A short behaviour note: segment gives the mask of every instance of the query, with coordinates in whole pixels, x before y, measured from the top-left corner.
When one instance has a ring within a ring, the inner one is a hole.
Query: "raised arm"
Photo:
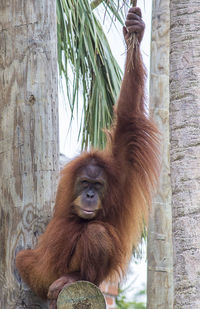
[[[127,16],[126,25],[123,30],[125,39],[127,46],[127,51],[125,71],[115,113],[115,120],[112,133],[112,152],[117,163],[123,169],[124,179],[130,178],[130,170],[144,178],[146,183],[153,182],[152,179],[157,176],[158,166],[158,143],[157,134],[158,132],[155,126],[148,116],[148,112],[145,106],[145,81],[146,75],[140,51],[140,45],[143,35],[145,26],[142,20],[141,12],[139,8],[131,8]],[[131,38],[134,32],[135,36],[135,45]]]
[[[119,97],[117,107],[117,115],[121,116],[125,115],[129,117],[134,115],[137,113],[144,113],[144,88],[145,76],[146,76],[140,52],[140,44],[143,37],[145,26],[144,22],[143,22],[140,8],[135,7],[129,10],[125,23],[126,27],[123,28],[123,32],[127,48],[127,54],[126,58],[125,71],[122,83]]]

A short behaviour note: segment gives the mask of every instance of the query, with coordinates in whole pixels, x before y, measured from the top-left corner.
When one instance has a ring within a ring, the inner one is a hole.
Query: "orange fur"
[[[57,193],[54,215],[45,232],[40,238],[36,249],[23,251],[18,254],[16,260],[18,268],[22,277],[38,295],[46,297],[50,285],[53,281],[66,274],[73,272],[79,272],[82,279],[91,281],[97,284],[116,273],[123,274],[125,270],[133,249],[141,238],[144,222],[147,223],[152,194],[158,177],[158,150],[157,130],[145,111],[144,88],[145,72],[138,48],[134,57],[134,66],[127,65],[116,110],[114,123],[109,133],[109,139],[106,150],[102,151],[94,150],[90,152],[85,152],[71,162],[63,169]],[[86,221],[71,215],[70,209],[73,198],[72,194],[77,174],[80,168],[88,164],[94,159],[96,164],[103,168],[106,176],[107,185],[105,197],[102,204],[103,209],[94,220]],[[127,63],[130,63],[130,51],[127,55]]]

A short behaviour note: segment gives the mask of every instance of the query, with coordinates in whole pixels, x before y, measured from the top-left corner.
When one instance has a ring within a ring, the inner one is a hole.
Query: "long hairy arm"
[[[145,85],[146,73],[140,50],[140,43],[142,39],[145,26],[141,18],[141,12],[139,8],[133,8],[129,10],[126,22],[126,27],[123,28],[125,40],[127,45],[127,50],[125,70],[115,114],[115,121],[112,136],[112,151],[115,158],[122,164],[128,168],[133,167],[135,171],[147,178],[152,182],[157,178],[158,172],[158,132],[156,127],[153,122],[149,117],[147,108],[145,104]],[[133,32],[136,38],[134,45],[132,38]]]

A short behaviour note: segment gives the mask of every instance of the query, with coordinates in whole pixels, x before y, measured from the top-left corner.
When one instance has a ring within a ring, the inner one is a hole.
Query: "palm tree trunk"
[[[152,22],[151,64],[150,79],[150,110],[154,118],[161,133],[161,156],[162,160],[161,165],[160,185],[157,196],[154,201],[150,221],[149,223],[147,252],[148,260],[147,300],[147,309],[164,308],[173,309],[173,275],[172,242],[172,228],[171,205],[171,187],[170,178],[169,147],[169,26],[170,22],[169,11],[169,0],[162,0],[160,1],[153,1]]]
[[[170,106],[171,162],[172,197],[173,213],[173,232],[174,254],[174,286],[175,290],[174,307],[176,309],[200,308],[200,37],[199,33],[200,21],[200,6],[198,1],[190,0],[171,0],[171,42],[170,65]]]
[[[0,309],[29,308],[46,308],[46,305],[41,303],[22,282],[15,267],[15,255],[22,248],[32,247],[36,242],[38,236],[44,228],[49,218],[53,204],[55,193],[58,168],[58,117],[57,94],[57,57],[56,34],[56,1],[41,0],[37,1],[32,0],[28,1],[1,1],[0,8],[1,23],[0,30],[0,176],[0,302]]]

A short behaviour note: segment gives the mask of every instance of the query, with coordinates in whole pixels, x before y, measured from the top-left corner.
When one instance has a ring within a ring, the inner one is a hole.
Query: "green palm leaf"
[[[97,2],[105,5],[111,17],[115,16],[122,23],[122,18],[118,6],[115,1],[92,1],[92,5],[88,0],[81,0],[77,1],[71,0],[57,0],[58,48],[58,60],[60,76],[64,75],[66,83],[67,95],[71,110],[71,118],[76,104],[78,106],[79,99],[83,100],[82,120],[80,125],[79,136],[82,140],[82,147],[85,149],[91,145],[102,148],[105,146],[105,137],[102,128],[108,128],[111,123],[113,111],[113,106],[116,101],[119,90],[121,79],[121,71],[111,51],[109,44],[101,26],[96,17],[92,9],[96,7]]]

